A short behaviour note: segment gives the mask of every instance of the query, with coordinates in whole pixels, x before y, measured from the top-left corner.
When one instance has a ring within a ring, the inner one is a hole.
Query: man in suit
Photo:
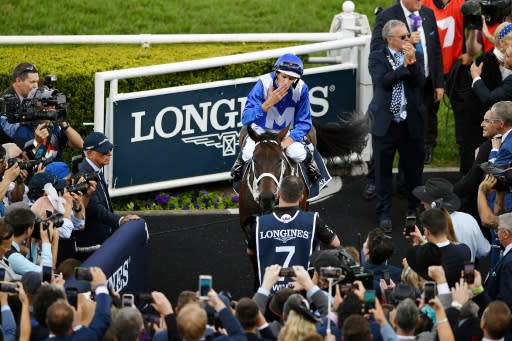
[[[392,170],[394,155],[398,148],[401,159],[408,161],[403,163],[403,167],[410,209],[415,209],[419,202],[411,193],[412,189],[421,183],[423,167],[423,119],[420,109],[422,101],[421,92],[425,82],[425,75],[423,65],[423,53],[417,53],[410,41],[410,35],[404,22],[393,19],[386,23],[382,29],[382,38],[387,41],[387,46],[372,52],[369,58],[369,70],[374,86],[374,96],[369,106],[368,111],[373,123],[371,130],[377,197],[376,213],[379,221],[379,225],[385,232],[390,233],[392,229],[391,206],[393,192],[392,183]]]
[[[77,247],[88,248],[87,251],[93,252],[118,228],[130,220],[140,219],[139,216],[131,214],[123,216],[114,214],[111,200],[108,191],[108,187],[103,174],[103,167],[109,164],[111,159],[114,146],[104,134],[100,132],[93,132],[84,139],[84,148],[85,158],[79,166],[79,172],[89,174],[96,173],[99,179],[95,191],[89,201],[86,211],[85,228],[76,234],[77,243]],[[84,256],[88,256],[86,251]]]
[[[72,307],[65,299],[59,299],[49,306],[47,313],[46,320],[50,333],[48,340],[56,341],[63,340],[102,340],[103,337],[110,324],[111,320],[110,307],[111,309],[111,300],[107,286],[107,278],[101,269],[97,267],[91,267],[90,270],[92,276],[91,289],[95,291],[96,309],[92,320],[88,327],[76,325],[81,321],[76,321],[76,307]]]
[[[371,51],[378,50],[386,46],[386,42],[382,35],[383,25],[391,19],[399,20],[405,23],[408,30],[411,34],[410,42],[416,46],[417,52],[424,52],[424,68],[426,80],[423,90],[423,99],[421,103],[425,121],[425,126],[421,128],[425,130],[425,154],[424,159],[425,163],[430,163],[432,159],[432,151],[436,144],[437,132],[437,113],[440,101],[444,94],[444,80],[442,54],[435,16],[432,10],[422,5],[422,0],[402,0],[380,12],[376,19],[370,46]]]
[[[484,288],[486,292],[492,300],[503,300],[510,308],[512,305],[512,252],[509,251],[512,249],[512,213],[507,213],[499,216],[499,221],[497,231],[497,236],[501,244],[504,248],[503,252],[494,268],[491,269],[484,283]]]
[[[497,167],[504,168],[508,168],[512,161],[512,137],[509,133],[512,128],[512,101],[501,101],[494,104],[486,113],[482,122],[482,126],[485,130],[488,125],[492,125],[496,132],[495,136],[492,140],[492,148],[488,160],[492,164]],[[501,138],[495,138],[500,135],[501,135]]]

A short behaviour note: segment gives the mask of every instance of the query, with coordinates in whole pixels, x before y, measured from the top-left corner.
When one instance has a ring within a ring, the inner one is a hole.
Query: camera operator
[[[2,143],[13,141],[21,148],[24,149],[27,142],[33,140],[33,148],[28,149],[35,155],[38,153],[47,158],[54,156],[58,160],[62,159],[62,149],[66,144],[72,148],[82,149],[83,144],[83,140],[76,130],[72,128],[66,120],[53,121],[47,120],[32,120],[28,122],[9,123],[6,116],[1,116],[0,121],[3,131],[1,132],[9,138]],[[1,97],[11,96],[15,96],[17,108],[20,108],[23,101],[29,99],[29,94],[33,96],[38,86],[39,77],[37,68],[34,64],[26,63],[20,63],[14,69],[12,75],[12,86],[5,90]],[[52,110],[52,105],[38,110]],[[4,140],[0,135],[0,141]]]
[[[22,201],[28,204],[30,202],[28,198],[28,187],[26,186],[26,182],[30,174],[28,170],[21,167],[22,162],[29,160],[26,156],[18,146],[14,143],[6,143],[2,145],[6,151],[7,166],[10,168],[16,163],[15,160],[17,161],[20,169],[20,172],[18,176],[9,186],[7,194],[8,203],[10,203]]]
[[[54,261],[53,250],[56,252],[58,245],[58,233],[53,226],[53,222],[49,221],[47,228],[41,224],[35,226],[36,216],[26,204],[18,203],[10,206],[6,213],[5,222],[12,228],[14,235],[11,250],[6,253],[5,256],[11,267],[19,276],[29,271],[42,272],[42,266],[54,267]],[[39,229],[40,242],[33,240],[33,233],[35,228]],[[39,242],[41,246],[39,250]]]

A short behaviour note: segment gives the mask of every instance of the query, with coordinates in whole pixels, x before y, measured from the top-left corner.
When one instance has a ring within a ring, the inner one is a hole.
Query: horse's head
[[[252,160],[252,170],[254,176],[251,183],[248,184],[251,188],[255,201],[259,203],[264,213],[272,211],[277,199],[277,193],[281,181],[285,174],[287,166],[281,145],[282,139],[286,136],[288,129],[283,130],[278,134],[266,133],[259,135],[248,126],[248,134],[256,142]]]

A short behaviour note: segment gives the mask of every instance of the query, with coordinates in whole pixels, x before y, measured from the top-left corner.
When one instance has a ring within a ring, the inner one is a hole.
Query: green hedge
[[[291,44],[276,44],[272,43],[260,44],[241,44],[197,44],[157,45],[147,48],[131,45],[110,45],[88,46],[84,45],[18,46],[5,46],[0,48],[0,90],[6,88],[10,85],[11,72],[15,65],[24,61],[35,63],[38,68],[41,81],[46,74],[55,74],[59,77],[55,87],[67,95],[70,106],[69,122],[83,137],[91,131],[91,127],[84,127],[82,122],[93,122],[94,102],[94,78],[96,72],[134,67],[154,65],[226,55],[230,55],[267,49],[283,47]],[[268,72],[271,68],[273,60],[268,60],[252,63],[232,65],[219,68],[159,76],[144,77],[119,81],[119,92],[136,91],[219,80],[253,76]],[[69,152],[65,157],[69,162]]]

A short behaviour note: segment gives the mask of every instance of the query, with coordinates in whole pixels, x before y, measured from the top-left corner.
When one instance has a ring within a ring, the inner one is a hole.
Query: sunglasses
[[[398,36],[394,35],[390,36],[393,37],[397,37],[401,39],[401,40],[405,40],[410,38],[411,36],[411,34],[409,33],[407,34]]]
[[[277,70],[281,69],[286,70],[295,71],[299,71],[299,73],[302,69],[300,65],[290,62],[286,61],[281,63],[277,66]]]

